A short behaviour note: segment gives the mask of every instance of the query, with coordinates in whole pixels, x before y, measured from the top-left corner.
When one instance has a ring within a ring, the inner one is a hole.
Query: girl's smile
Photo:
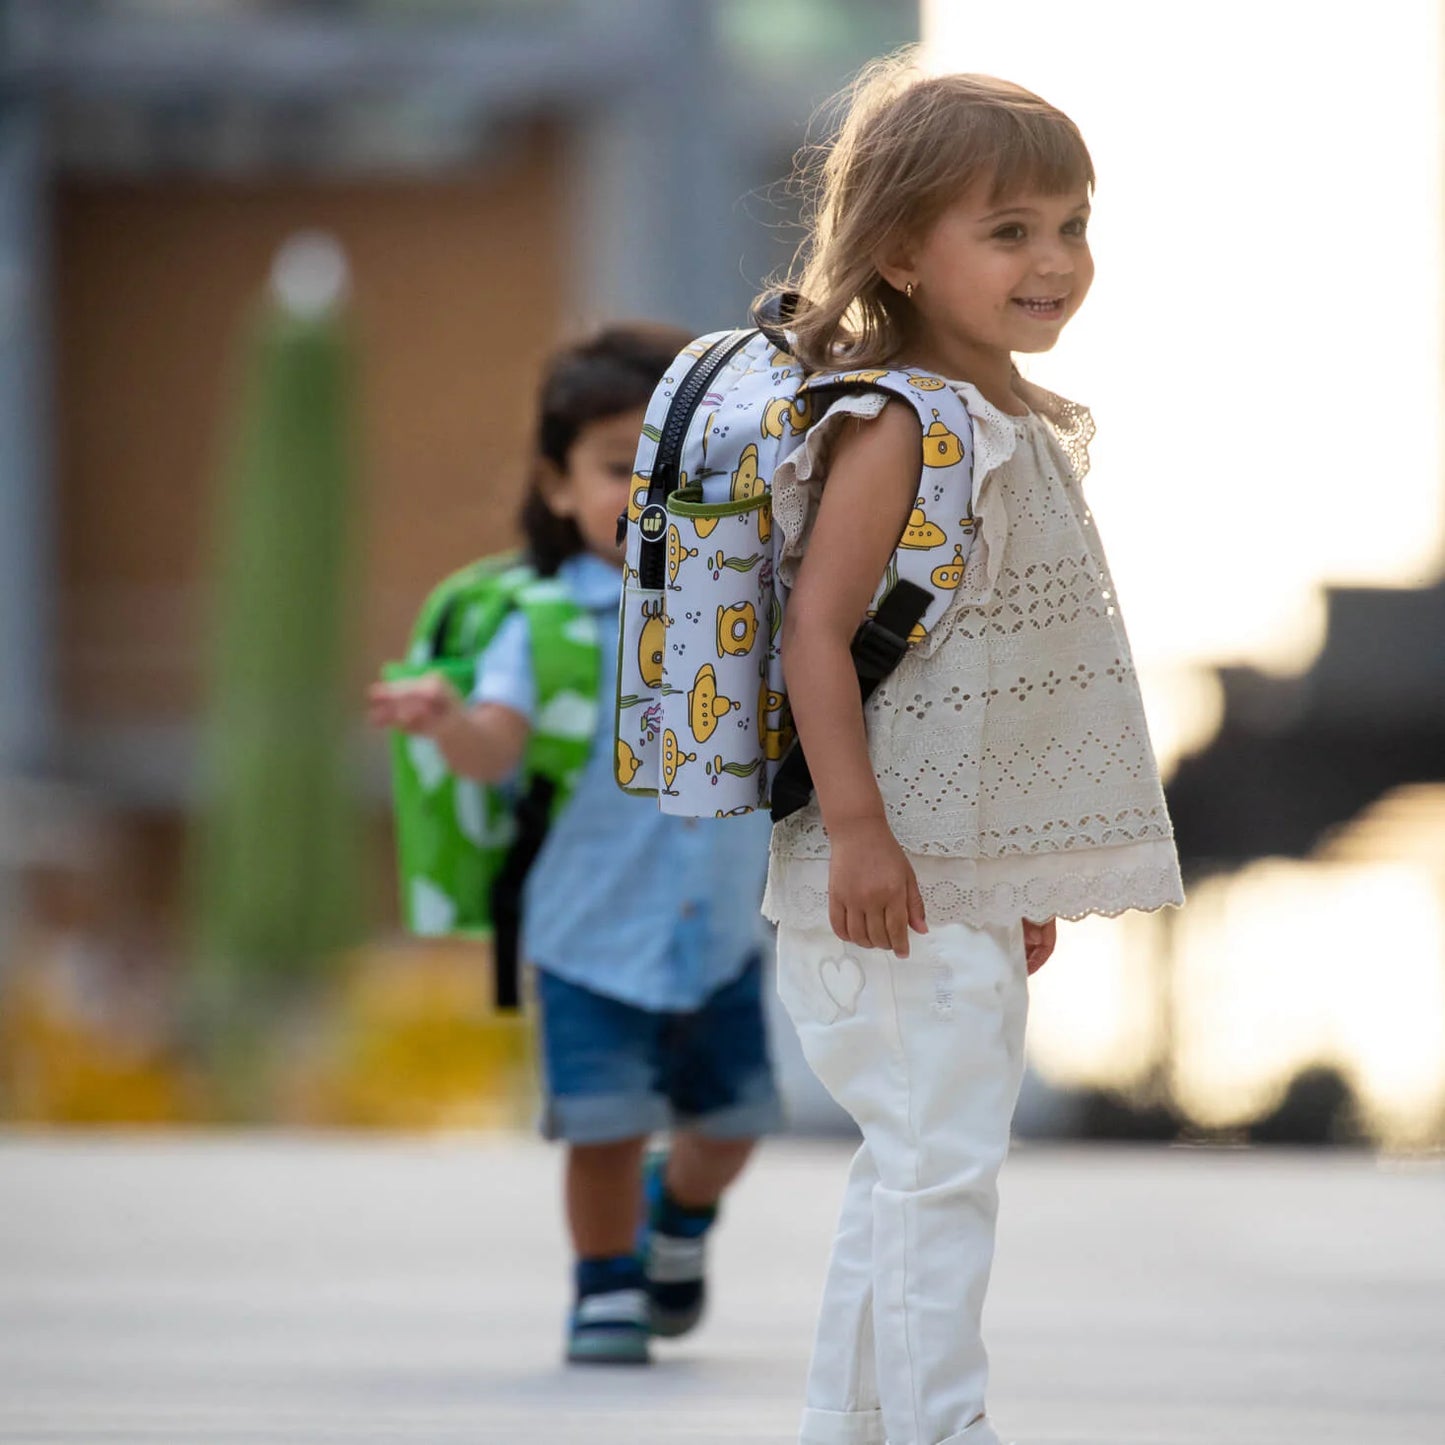
[[[1013,303],[1021,308],[1025,315],[1042,320],[1062,320],[1065,313],[1065,306],[1068,298],[1066,294],[1047,298],[1017,297],[1013,298]]]

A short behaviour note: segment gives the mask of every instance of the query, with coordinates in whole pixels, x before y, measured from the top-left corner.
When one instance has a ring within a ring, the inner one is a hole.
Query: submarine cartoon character
[[[928,392],[942,390],[947,384],[942,378],[929,375],[910,375],[908,379],[908,384],[918,390]]]
[[[689,549],[684,546],[680,531],[676,525],[670,525],[666,537],[666,560],[669,583],[675,585],[681,565],[689,557],[694,557],[698,555],[697,549]]]
[[[727,655],[744,656],[752,649],[758,628],[758,621],[754,604],[745,601],[727,606],[720,605],[717,609],[717,649],[719,658]]]
[[[948,467],[961,462],[964,456],[963,445],[959,437],[942,422],[938,410],[933,410],[934,421],[922,436],[923,464],[929,467]]]
[[[663,744],[661,766],[662,779],[665,793],[673,794],[672,784],[681,768],[686,764],[696,760],[696,754],[682,753],[676,733],[671,729],[665,729],[663,735]]]
[[[934,568],[930,575],[934,586],[944,590],[956,590],[960,584],[963,576],[965,564],[961,545],[956,545],[953,560]]]
[[[697,672],[693,687],[687,693],[689,725],[695,740],[700,743],[705,742],[713,735],[721,717],[739,706],[735,701],[718,692],[715,670],[711,663],[706,663]]]
[[[791,744],[795,735],[789,716],[785,711],[785,698],[783,694],[770,689],[765,681],[760,686],[758,704],[758,736],[762,744],[764,756],[770,761],[779,761]]]
[[[945,544],[947,537],[943,529],[928,519],[923,510],[923,500],[920,496],[911,512],[900,539],[899,547],[905,549],[926,550]]]
[[[631,784],[642,764],[628,743],[623,739],[619,738],[616,743],[616,760],[615,769],[617,781],[624,786]]]
[[[641,629],[638,646],[638,667],[643,681],[649,688],[657,688],[662,682],[666,624],[660,613],[652,611]]]
[[[766,483],[758,472],[758,450],[756,444],[750,443],[741,453],[737,470],[732,473],[730,496],[733,501],[747,500],[762,496],[766,489]],[[757,509],[759,540],[765,543],[770,540],[772,527],[770,500]]]
[[[765,490],[765,484],[758,471],[758,450],[756,444],[750,443],[740,454],[738,468],[732,473],[730,497],[734,501],[750,499],[759,495]]]
[[[639,520],[647,499],[650,482],[650,475],[634,473],[631,480],[631,486],[626,514],[629,521],[634,524]]]
[[[812,423],[811,397],[805,394],[794,397],[780,396],[772,399],[764,407],[761,429],[761,436],[782,439],[785,435],[785,428],[798,436]]]

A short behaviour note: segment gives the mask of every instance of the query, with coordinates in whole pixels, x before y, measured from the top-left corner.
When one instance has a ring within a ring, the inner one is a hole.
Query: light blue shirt
[[[688,1012],[739,975],[763,938],[758,909],[766,870],[770,823],[766,812],[719,820],[682,818],[661,813],[655,799],[628,796],[614,778],[614,719],[621,571],[591,554],[578,554],[563,563],[557,574],[577,603],[596,617],[601,651],[600,708],[592,747],[575,794],[549,833],[524,887],[522,956],[538,967],[585,988],[655,1012]],[[532,719],[537,709],[527,621],[520,612],[507,618],[481,659],[474,700],[505,704]]]

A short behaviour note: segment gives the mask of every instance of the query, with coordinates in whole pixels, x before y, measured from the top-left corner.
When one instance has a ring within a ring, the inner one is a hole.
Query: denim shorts
[[[582,1144],[609,1143],[669,1129],[692,1129],[718,1139],[753,1138],[777,1129],[783,1121],[768,1054],[761,995],[761,962],[755,955],[738,977],[711,994],[696,1011],[685,1013],[654,1012],[595,993],[539,968],[534,971],[539,1018],[544,1100],[541,1127],[544,1137]]]

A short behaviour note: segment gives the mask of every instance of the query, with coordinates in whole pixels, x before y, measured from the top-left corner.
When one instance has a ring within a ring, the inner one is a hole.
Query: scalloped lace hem
[[[1053,918],[1077,921],[1089,916],[1115,917],[1130,911],[1151,912],[1184,905],[1184,892],[1172,841],[1153,840],[1114,847],[1054,854],[981,859],[910,854],[930,925],[964,923],[973,926],[1007,926],[1024,917],[1038,922]],[[774,847],[762,911],[770,921],[800,927],[828,927],[828,859],[796,858],[780,854]]]

